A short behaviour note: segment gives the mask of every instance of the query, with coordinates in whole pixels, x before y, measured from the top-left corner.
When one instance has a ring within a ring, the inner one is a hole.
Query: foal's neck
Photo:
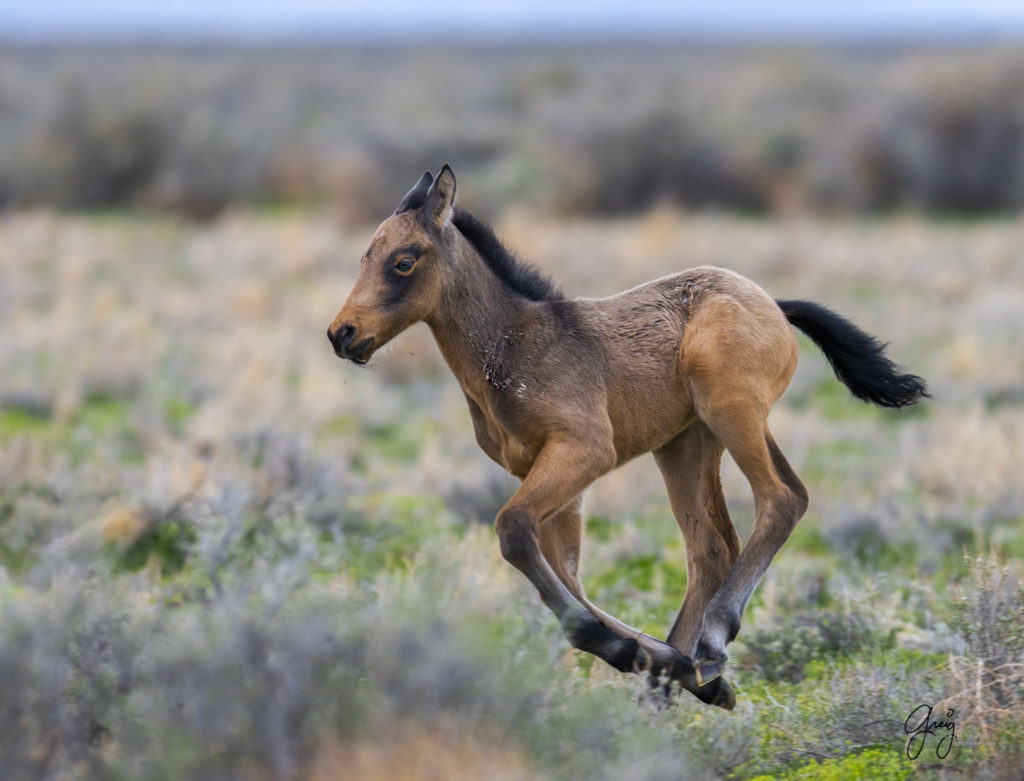
[[[526,314],[530,302],[509,290],[468,243],[460,237],[455,247],[439,305],[425,320],[432,332],[446,361],[465,392],[478,398],[483,396],[489,384],[494,385],[494,379],[488,368],[497,353],[508,349],[522,333],[528,321]]]

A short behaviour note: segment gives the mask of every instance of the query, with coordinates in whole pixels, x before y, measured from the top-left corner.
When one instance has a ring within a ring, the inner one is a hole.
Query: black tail
[[[885,355],[886,344],[880,342],[849,321],[828,309],[813,302],[795,300],[781,301],[776,302],[791,324],[806,334],[824,353],[839,380],[848,387],[854,396],[882,407],[898,408],[916,403],[923,397],[929,396],[925,382],[922,378],[906,372]]]

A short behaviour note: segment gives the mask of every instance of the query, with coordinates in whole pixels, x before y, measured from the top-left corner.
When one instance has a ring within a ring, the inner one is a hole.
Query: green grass
[[[23,409],[5,409],[0,412],[0,441],[9,442],[17,437],[32,438],[43,435],[49,430],[51,423],[48,416],[40,415]]]
[[[882,749],[869,749],[850,754],[844,757],[835,759],[815,760],[795,768],[790,768],[777,775],[767,775],[751,777],[749,781],[901,781],[916,776],[916,769],[910,762],[889,748]]]

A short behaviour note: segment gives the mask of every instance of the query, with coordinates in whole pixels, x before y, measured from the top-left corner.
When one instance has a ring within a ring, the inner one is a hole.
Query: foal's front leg
[[[525,575],[538,591],[544,604],[555,613],[567,638],[574,647],[596,655],[620,671],[631,671],[637,656],[637,640],[618,635],[602,624],[570,591],[554,571],[541,552],[538,541],[539,529],[544,520],[572,501],[591,483],[614,465],[614,454],[599,443],[571,440],[548,441],[538,455],[521,486],[497,515],[496,526],[503,557]]]
[[[587,598],[580,579],[579,570],[581,561],[582,533],[581,497],[577,497],[545,520],[539,528],[539,541],[541,552],[558,577],[576,599],[583,604],[598,621],[621,637],[637,640],[638,647],[633,671],[650,673],[652,685],[659,685],[662,673],[675,680],[705,702],[729,709],[735,706],[735,695],[731,687],[721,678],[711,682],[698,691],[694,691],[695,671],[688,655],[680,650],[670,637],[667,643],[641,632],[600,609]]]
[[[614,450],[593,441],[561,439],[545,444],[520,488],[497,516],[496,527],[504,558],[525,574],[538,591],[542,600],[557,616],[569,641],[575,648],[594,654],[620,671],[637,671],[664,672],[702,700],[729,707],[732,699],[724,695],[726,688],[717,683],[699,688],[691,661],[669,645],[645,635],[628,636],[623,634],[624,625],[617,621],[610,627],[591,611],[555,572],[541,551],[538,541],[540,525],[574,500],[591,483],[615,465]]]

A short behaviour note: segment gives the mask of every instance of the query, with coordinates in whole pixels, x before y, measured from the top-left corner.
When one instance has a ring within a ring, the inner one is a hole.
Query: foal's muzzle
[[[357,328],[350,324],[342,324],[333,333],[329,327],[327,334],[337,356],[341,358],[351,360],[358,364],[364,364],[369,360],[368,349],[373,341],[372,337],[357,341]]]

